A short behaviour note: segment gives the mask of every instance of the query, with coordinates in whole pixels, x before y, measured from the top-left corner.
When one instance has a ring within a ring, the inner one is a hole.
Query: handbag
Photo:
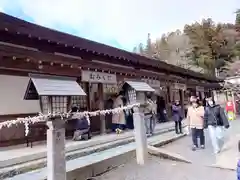
[[[190,135],[190,131],[189,127],[186,126],[184,130],[186,134],[186,135]]]

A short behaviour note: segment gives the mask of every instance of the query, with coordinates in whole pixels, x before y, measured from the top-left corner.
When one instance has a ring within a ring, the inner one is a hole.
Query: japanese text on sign
[[[141,79],[153,88],[160,88],[160,81],[151,79]]]
[[[198,86],[196,86],[196,91],[200,92],[204,92],[204,87]]]
[[[90,82],[94,83],[98,83],[113,84],[117,83],[116,75],[114,74],[103,73],[99,72],[91,71],[82,71],[82,81]]]
[[[186,85],[184,84],[178,83],[174,83],[174,88],[178,90],[182,90],[185,91],[186,89]]]

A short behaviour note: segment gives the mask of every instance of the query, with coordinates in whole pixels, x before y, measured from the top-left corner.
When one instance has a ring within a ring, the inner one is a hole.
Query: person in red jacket
[[[229,120],[233,120],[235,116],[234,107],[234,105],[232,101],[228,101],[226,104],[226,107],[225,107],[228,117]]]

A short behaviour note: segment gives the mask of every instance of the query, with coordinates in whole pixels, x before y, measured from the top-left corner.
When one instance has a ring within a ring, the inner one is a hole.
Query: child
[[[240,180],[240,158],[237,165],[237,180]],[[240,153],[240,140],[238,143],[238,150]]]

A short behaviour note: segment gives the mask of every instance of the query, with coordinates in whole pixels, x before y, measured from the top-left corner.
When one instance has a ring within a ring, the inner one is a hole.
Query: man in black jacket
[[[212,98],[208,98],[210,99],[207,99],[207,106],[205,110],[204,120],[205,124],[205,128],[208,128],[214,151],[215,155],[219,153],[224,142],[223,139],[223,128],[224,126],[227,130],[229,127],[229,123],[226,115],[223,108],[219,105],[216,105],[213,99]]]

